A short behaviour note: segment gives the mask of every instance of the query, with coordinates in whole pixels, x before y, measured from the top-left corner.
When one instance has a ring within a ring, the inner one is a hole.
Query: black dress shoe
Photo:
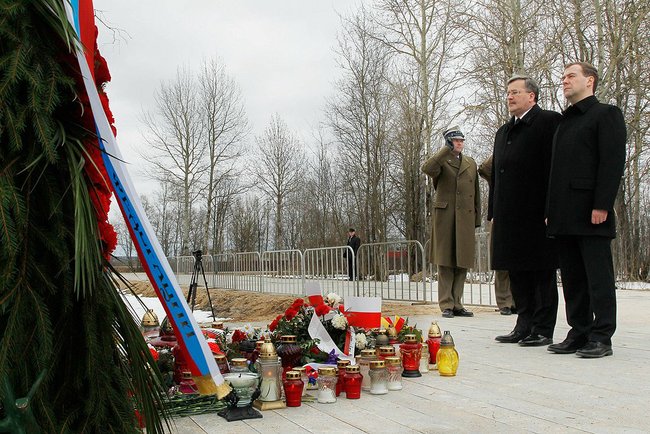
[[[502,343],[517,343],[528,335],[528,333],[524,333],[514,330],[512,332],[506,335],[501,335],[496,337],[495,340]]]
[[[600,342],[591,341],[588,344],[576,351],[576,355],[580,357],[587,358],[600,358],[605,356],[609,356],[613,355],[613,351],[611,346]]]
[[[559,354],[572,354],[583,347],[585,346],[585,342],[581,340],[575,340],[567,338],[563,342],[555,344],[549,345],[547,349],[548,351],[553,352]]]
[[[500,309],[500,314],[503,315],[511,315],[512,313],[511,308],[509,307],[505,307]]]
[[[465,317],[473,317],[474,315],[474,313],[469,311],[464,308],[460,308],[462,309],[454,309],[453,312],[454,316]]]
[[[452,318],[454,317],[454,313],[452,309],[444,309],[442,313],[442,316],[446,318]]]
[[[552,338],[537,334],[531,334],[517,343],[521,346],[545,346],[553,343]]]

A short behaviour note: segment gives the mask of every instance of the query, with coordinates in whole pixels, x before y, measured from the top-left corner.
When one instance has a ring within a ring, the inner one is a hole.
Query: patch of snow
[[[630,290],[650,290],[650,283],[648,282],[617,282],[616,284],[617,288],[621,289]]]
[[[161,302],[157,297],[139,297],[148,309],[153,309],[154,313],[157,315],[160,323],[167,316]],[[122,296],[135,312],[138,318],[141,319],[146,311],[145,309],[132,294],[123,294]],[[194,317],[199,324],[201,323],[212,322],[212,315],[210,311],[195,310],[193,313]],[[231,318],[221,318],[217,317],[215,321],[225,321]]]
[[[404,273],[396,275],[390,275],[389,274],[388,281],[401,282],[410,283],[410,279],[408,274]]]

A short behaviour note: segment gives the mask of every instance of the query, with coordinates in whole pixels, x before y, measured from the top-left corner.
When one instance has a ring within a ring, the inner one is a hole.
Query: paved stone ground
[[[650,320],[650,291],[618,291],[618,329],[614,339],[614,356],[592,360],[579,358],[574,355],[559,355],[548,353],[545,347],[524,348],[514,344],[498,344],[493,337],[512,330],[516,316],[502,316],[495,312],[478,312],[474,318],[410,317],[410,324],[417,324],[426,331],[431,320],[437,319],[442,329],[452,331],[460,357],[460,366],[457,377],[440,377],[435,370],[418,379],[404,379],[404,390],[378,396],[364,393],[360,400],[346,400],[343,396],[334,404],[303,403],[302,407],[263,412],[263,419],[229,423],[215,414],[175,419],[176,433],[389,433],[486,432],[512,433],[533,432],[541,433],[604,432],[650,432]],[[555,341],[563,340],[568,330],[561,299]]]

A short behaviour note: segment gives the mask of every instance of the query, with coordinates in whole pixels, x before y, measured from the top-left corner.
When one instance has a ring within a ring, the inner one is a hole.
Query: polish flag
[[[347,318],[350,326],[358,327],[367,329],[380,327],[381,323],[381,307],[382,301],[381,297],[359,297],[349,296],[345,298],[345,307],[346,305],[345,315]]]
[[[305,291],[308,298],[309,302],[312,306],[316,306],[324,304],[324,300],[322,294],[320,284],[317,282],[305,282]]]

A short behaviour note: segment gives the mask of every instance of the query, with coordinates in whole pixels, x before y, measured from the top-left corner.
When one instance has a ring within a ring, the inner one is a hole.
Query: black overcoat
[[[625,165],[626,128],[623,116],[619,108],[612,105],[599,103],[595,96],[590,96],[569,107],[565,112],[553,142],[553,159],[546,212],[548,219],[548,232],[549,236],[562,235],[601,236],[611,238],[616,236],[613,207]],[[608,216],[605,222],[597,225],[591,224],[591,214],[593,209],[608,210]]]
[[[550,168],[553,135],[562,115],[556,112],[543,110],[535,104],[516,126],[513,118],[496,132],[493,153],[492,178],[488,208],[488,219],[493,219],[493,239],[492,268],[499,270],[544,270],[558,268],[558,261],[554,241],[546,238],[545,216],[546,196]]]

